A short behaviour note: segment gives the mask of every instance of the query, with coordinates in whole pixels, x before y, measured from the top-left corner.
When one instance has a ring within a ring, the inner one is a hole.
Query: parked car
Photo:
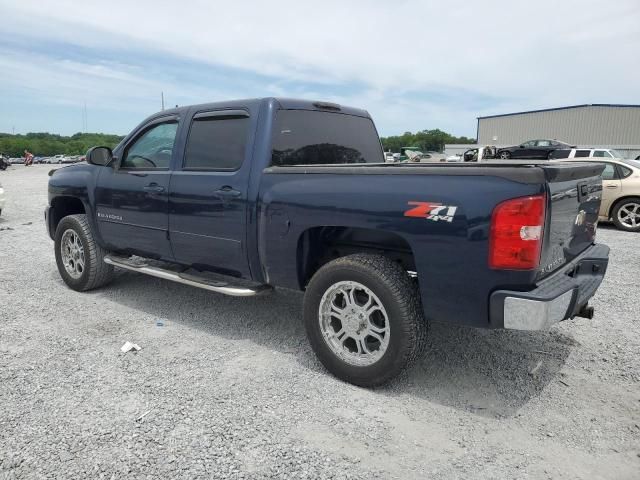
[[[574,146],[555,140],[542,139],[538,140],[529,140],[517,146],[499,148],[497,151],[497,156],[502,159],[520,158],[529,159],[548,159],[551,153],[555,150],[562,148],[571,148]]]
[[[613,222],[616,227],[621,230],[636,232],[640,231],[640,161],[617,159],[609,157],[605,159],[598,157],[576,157],[562,161],[598,163],[604,164],[605,168],[602,174],[603,182],[602,199],[599,212],[599,220],[607,222]]]
[[[408,158],[405,162],[418,163],[427,163],[442,162],[446,162],[447,156],[442,153],[429,151],[424,153],[420,151],[416,150],[406,150],[405,154],[406,154]]]
[[[614,149],[600,148],[572,148],[570,149],[561,149],[553,151],[550,155],[550,159],[582,158],[588,158],[621,159],[625,158],[625,154],[621,153]]]
[[[9,157],[6,156],[2,154],[0,154],[0,170],[5,170],[11,165],[9,161]]]
[[[304,323],[311,346],[324,366],[339,378],[365,387],[384,383],[406,368],[425,348],[429,322],[537,331],[574,316],[593,317],[593,308],[587,305],[606,273],[609,248],[594,242],[602,187],[602,165],[540,162],[448,163],[386,163],[375,127],[367,111],[330,103],[268,98],[190,106],[162,111],[144,120],[112,151],[105,147],[92,148],[85,163],[54,170],[49,177],[49,204],[44,214],[60,275],[69,288],[85,292],[112,281],[115,267],[233,296],[253,296],[269,292],[275,286],[304,291]]]
[[[1,215],[5,205],[5,192],[3,187],[1,183],[0,186],[0,215]]]

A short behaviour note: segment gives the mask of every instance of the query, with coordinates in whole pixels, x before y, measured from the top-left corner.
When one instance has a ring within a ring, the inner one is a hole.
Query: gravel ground
[[[46,234],[43,220],[48,166],[13,167],[0,175],[9,200],[0,220],[0,478],[367,478],[488,478],[639,479],[640,475],[640,318],[637,299],[640,275],[639,236],[602,226],[597,237],[612,248],[609,272],[593,303],[597,313],[593,320],[575,319],[543,333],[493,331],[433,326],[428,353],[410,372],[382,389],[368,390],[342,383],[325,372],[308,346],[301,321],[302,294],[281,290],[265,298],[235,299],[140,275],[122,273],[108,288],[80,294],[65,287],[56,270],[52,242]],[[142,346],[140,353],[121,353],[120,346],[129,340]]]

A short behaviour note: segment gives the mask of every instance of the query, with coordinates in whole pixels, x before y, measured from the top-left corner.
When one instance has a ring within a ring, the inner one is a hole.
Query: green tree
[[[52,156],[57,154],[74,155],[80,155],[85,154],[87,150],[93,146],[107,146],[113,148],[122,140],[123,136],[95,133],[77,133],[71,136],[64,136],[42,132],[36,132],[23,135],[14,135],[6,133],[0,133],[0,152],[13,157],[21,157],[26,148],[36,156]]]

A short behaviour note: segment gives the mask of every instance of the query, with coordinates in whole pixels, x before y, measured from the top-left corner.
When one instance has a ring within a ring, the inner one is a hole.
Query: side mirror
[[[113,154],[111,149],[107,147],[93,147],[88,150],[86,155],[86,159],[87,163],[94,165],[101,166],[106,166],[110,164],[113,159]]]
[[[523,145],[519,145],[519,148],[525,148],[525,146]]]

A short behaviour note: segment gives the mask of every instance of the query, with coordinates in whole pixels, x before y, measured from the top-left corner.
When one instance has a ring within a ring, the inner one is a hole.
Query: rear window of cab
[[[366,163],[384,163],[383,153],[379,137],[371,118],[339,113],[307,110],[281,110],[277,112],[272,141],[272,166],[318,165],[332,165]]]

